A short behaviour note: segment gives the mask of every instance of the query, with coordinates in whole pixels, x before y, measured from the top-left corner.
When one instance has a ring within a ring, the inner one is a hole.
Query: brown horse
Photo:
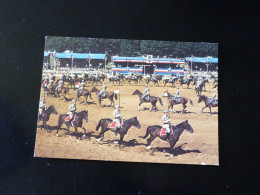
[[[123,141],[124,136],[126,135],[130,127],[133,126],[137,127],[139,130],[141,127],[141,126],[138,120],[137,121],[137,117],[134,117],[127,120],[124,120],[123,124],[118,133],[120,134],[120,139],[119,146],[121,149],[121,145]],[[99,135],[100,138],[96,141],[100,141],[104,139],[104,133],[110,130],[114,132],[115,132],[116,129],[114,128],[109,128],[109,126],[112,122],[112,120],[108,118],[104,118],[106,119],[101,119],[98,124],[96,128],[96,132],[101,126],[101,131]]]
[[[175,126],[171,125],[172,127],[171,126],[172,131],[169,137],[170,149],[171,150],[173,149],[179,139],[179,138],[185,129],[189,131],[191,133],[195,132],[188,122],[188,120],[185,121]],[[150,133],[150,138],[147,139],[147,145],[148,143],[147,149],[150,149],[151,147],[150,145],[153,140],[157,137],[165,141],[167,140],[167,136],[165,135],[161,135],[161,132],[162,126],[156,125],[152,126],[149,126],[146,131],[146,135],[140,138],[146,139]]]
[[[111,106],[110,104],[111,107],[114,106],[114,102],[113,98],[115,97],[115,100],[117,100],[117,94],[113,92],[109,91],[106,92],[104,96],[102,95],[101,94],[101,99],[98,95],[100,91],[94,87],[93,87],[91,91],[91,93],[95,92],[98,97],[99,102],[100,106],[102,106],[101,104],[101,100],[104,99],[108,98],[111,102]]]
[[[212,114],[211,109],[211,107],[218,107],[218,100],[216,100],[216,103],[212,103],[210,102],[208,97],[204,95],[201,95],[198,100],[198,104],[199,103],[202,101],[206,102],[205,103],[205,107],[202,108],[201,114],[202,114],[204,109],[208,107],[209,107],[210,111],[210,114]]]
[[[66,94],[70,93],[69,92],[69,88],[67,87],[62,87],[64,86],[60,87],[57,91],[55,88],[55,93],[57,94],[57,98],[61,97],[58,95],[61,94],[62,94],[66,96]]]
[[[76,135],[76,141],[78,141],[78,135],[77,128],[79,127],[83,129],[84,130],[84,134],[83,137],[87,136],[86,135],[86,130],[83,126],[83,119],[84,121],[84,122],[88,122],[88,111],[85,111],[85,110],[81,112],[75,114],[74,118],[71,123],[72,123],[75,129]],[[70,132],[70,126],[72,125],[68,123],[70,122],[65,119],[70,115],[66,114],[63,114],[59,116],[57,129],[56,136],[58,136],[58,133],[61,128],[62,124],[64,123],[66,124],[69,136],[70,137],[71,137]]]
[[[133,93],[132,95],[138,95],[139,97],[140,102],[138,108],[138,110],[140,110],[140,106],[144,103],[150,102],[152,104],[152,108],[150,108],[150,112],[151,111],[154,109],[155,111],[158,110],[156,106],[157,101],[159,100],[160,103],[163,107],[163,103],[160,97],[151,96],[150,95],[149,100],[145,99],[142,99],[142,95],[143,95],[137,88]]]
[[[92,99],[91,94],[89,91],[90,90],[84,89],[83,90],[82,88],[81,93],[77,93],[77,100],[79,100],[80,96],[84,96],[85,99],[84,104],[88,103],[87,102],[88,96]]]
[[[174,105],[178,104],[182,104],[183,106],[183,111],[182,109],[181,113],[185,112],[185,108],[188,107],[185,105],[189,102],[187,101],[190,101],[190,104],[193,105],[193,103],[191,99],[184,97],[179,97],[179,99],[178,100],[174,99],[172,95],[168,92],[167,91],[168,97],[167,95],[169,105],[168,107],[169,111],[171,107],[173,113],[174,112],[175,112],[173,108]]]

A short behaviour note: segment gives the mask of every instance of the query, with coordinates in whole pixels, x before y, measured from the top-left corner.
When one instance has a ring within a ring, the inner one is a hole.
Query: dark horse
[[[175,128],[172,124],[172,131],[169,137],[170,149],[171,150],[173,150],[174,146],[175,146],[179,139],[179,138],[185,129],[189,131],[191,133],[195,132],[188,122],[188,120],[187,120],[183,122],[175,126]],[[150,145],[153,140],[157,137],[165,141],[167,140],[167,136],[165,135],[160,135],[160,134],[162,127],[163,126],[156,125],[152,126],[149,126],[146,131],[146,135],[140,138],[146,139],[150,133],[150,138],[147,139],[147,145],[148,143],[147,149],[150,149],[151,147]]]
[[[188,78],[186,79],[181,79],[180,82],[180,86],[184,84],[187,84],[187,88],[189,88],[189,86],[192,80],[192,78]]]
[[[39,120],[43,121],[43,123],[40,128],[41,128],[41,131],[43,126],[46,130],[46,124],[47,126],[46,122],[50,119],[49,118],[52,113],[57,114],[57,112],[54,106],[52,104],[49,108],[44,111],[43,112],[41,117],[40,115],[38,120],[41,121]],[[49,130],[46,131],[49,133]]]
[[[149,100],[145,99],[143,101],[142,96],[143,95],[137,88],[133,93],[132,95],[138,95],[140,100],[139,107],[138,105],[138,110],[140,110],[140,107],[142,103],[145,103],[150,102],[152,104],[152,108],[150,108],[150,112],[151,111],[154,109],[155,111],[158,110],[156,106],[156,104],[158,100],[158,98],[160,103],[163,107],[163,103],[160,97],[151,96],[150,95]]]
[[[201,91],[202,91],[204,87],[205,89],[205,84],[208,83],[208,80],[206,79],[207,80],[203,80],[198,86],[197,84],[195,88],[196,94],[197,96],[201,95]]]
[[[164,86],[168,83],[172,84],[172,88],[177,80],[177,77],[172,77],[174,78],[168,78],[163,81],[164,82]]]
[[[84,130],[84,134],[83,137],[87,136],[86,135],[86,129],[82,126],[83,124],[83,119],[86,122],[88,122],[88,111],[85,111],[85,110],[78,113],[76,113],[74,118],[72,122],[73,125],[75,129],[76,135],[76,141],[78,141],[78,135],[77,128],[79,127],[83,129]],[[71,137],[70,133],[70,129],[71,123],[70,125],[68,120],[67,122],[66,119],[69,115],[67,114],[63,114],[59,116],[57,129],[56,136],[58,136],[58,133],[61,128],[62,124],[65,123],[67,127],[69,137]]]
[[[179,97],[179,100],[173,99],[173,96],[168,92],[167,91],[168,96],[167,96],[169,104],[168,109],[170,110],[171,107],[173,113],[174,112],[175,112],[173,108],[174,105],[178,104],[182,104],[183,106],[183,110],[180,112],[182,113],[184,112],[186,107],[188,107],[185,105],[189,102],[187,101],[190,101],[190,104],[193,105],[193,103],[191,99],[184,97]]]
[[[133,117],[133,118],[126,120],[124,120],[123,125],[118,132],[120,134],[120,138],[119,147],[122,148],[121,145],[123,141],[124,136],[126,135],[128,131],[131,126],[134,126],[139,129],[141,128],[141,126],[138,120],[137,121],[137,117]],[[96,130],[97,132],[101,125],[101,131],[99,135],[100,138],[96,141],[100,141],[104,139],[104,133],[110,130],[114,132],[115,132],[115,128],[110,129],[109,126],[112,122],[112,120],[108,118],[104,118],[106,119],[101,119],[98,124],[96,128]]]
[[[218,100],[216,100],[216,103],[210,103],[209,98],[204,95],[201,95],[198,100],[198,104],[199,103],[202,101],[206,102],[205,103],[205,107],[203,107],[201,113],[203,113],[203,110],[208,107],[209,107],[210,111],[210,114],[212,114],[211,109],[211,107],[218,107]]]
[[[101,106],[101,99],[105,99],[107,98],[111,101],[111,105],[110,105],[112,108],[112,103],[114,107],[114,102],[113,97],[115,96],[116,101],[117,99],[117,94],[113,92],[109,91],[107,92],[106,92],[104,96],[102,94],[100,99],[100,97],[98,97],[98,98],[100,106]],[[98,96],[98,95],[100,91],[94,87],[93,87],[91,91],[92,92],[90,93],[95,92],[97,96]]]
[[[91,93],[90,94],[89,90],[85,89],[82,89],[80,93],[77,93],[77,100],[79,100],[80,96],[84,96],[85,99],[84,104],[87,103],[88,95],[92,100]]]

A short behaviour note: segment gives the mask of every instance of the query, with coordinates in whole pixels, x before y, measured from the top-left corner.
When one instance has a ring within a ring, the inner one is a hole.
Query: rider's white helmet
[[[46,98],[42,98],[42,101],[46,100],[44,99]]]
[[[119,108],[119,105],[115,105],[115,108]]]
[[[77,101],[73,99],[72,102],[75,103]]]
[[[164,110],[164,113],[168,113],[168,110]]]

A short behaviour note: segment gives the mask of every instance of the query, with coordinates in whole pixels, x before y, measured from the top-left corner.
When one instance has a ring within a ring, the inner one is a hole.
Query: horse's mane
[[[179,128],[183,123],[188,122],[186,121],[188,120],[184,121],[176,125],[176,127],[178,127]]]

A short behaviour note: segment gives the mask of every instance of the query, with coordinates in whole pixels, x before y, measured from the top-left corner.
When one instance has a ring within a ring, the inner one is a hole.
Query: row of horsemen
[[[116,137],[117,135],[117,134],[122,126],[122,121],[126,120],[123,116],[120,111],[120,107],[117,105],[115,105],[115,109],[112,114],[113,116],[113,121],[115,124],[116,129],[115,132]],[[168,114],[168,110],[164,110],[164,113],[162,117],[163,127],[164,128],[165,128],[166,136],[166,140],[168,143],[170,139],[171,127],[170,117]],[[69,127],[73,126],[72,121],[74,119],[74,115],[78,114],[77,113],[76,104],[76,100],[73,99],[70,105],[69,106],[68,112],[69,118],[69,124],[68,122]],[[45,100],[45,98],[42,98],[39,105],[38,119],[38,123],[39,122],[44,114],[47,108]]]

